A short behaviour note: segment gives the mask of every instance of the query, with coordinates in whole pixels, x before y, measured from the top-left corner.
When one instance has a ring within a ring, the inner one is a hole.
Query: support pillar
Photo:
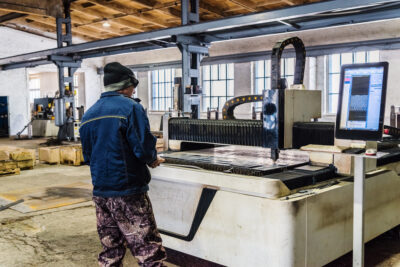
[[[182,86],[183,94],[180,94],[181,98],[178,102],[179,109],[186,113],[190,113],[192,118],[200,118],[201,100],[200,77],[200,63],[203,55],[208,53],[208,48],[205,43],[195,36],[177,36],[177,43],[182,55]],[[199,22],[199,0],[181,0],[182,6],[182,25],[197,23]]]
[[[49,56],[49,60],[53,61],[56,65],[58,69],[59,93],[59,97],[55,101],[55,120],[56,126],[60,126],[58,137],[58,139],[64,139],[65,135],[69,139],[73,139],[77,142],[77,138],[74,135],[73,126],[75,115],[74,90],[74,74],[81,64],[81,60],[74,57],[53,55],[54,56]],[[71,17],[70,16],[70,0],[64,0],[64,18],[56,18],[57,42],[58,49],[60,48],[72,45]],[[67,114],[66,103],[70,104],[71,108],[67,119]],[[72,123],[68,126],[67,128],[67,123]]]

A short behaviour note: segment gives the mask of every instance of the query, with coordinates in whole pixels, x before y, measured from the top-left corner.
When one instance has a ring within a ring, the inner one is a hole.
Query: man
[[[163,160],[157,156],[156,147],[156,138],[151,134],[148,119],[142,106],[131,97],[137,85],[138,81],[131,70],[116,62],[106,64],[104,71],[104,81],[105,91],[100,98],[84,115],[81,123],[80,134],[85,162],[90,165],[93,185],[93,199],[96,206],[97,226],[98,232],[103,249],[98,258],[100,266],[121,266],[126,249],[125,242],[141,266],[149,267],[164,266],[163,262],[166,258],[166,253],[162,245],[162,241],[157,229],[150,200],[147,194],[150,175],[147,165],[155,169]]]

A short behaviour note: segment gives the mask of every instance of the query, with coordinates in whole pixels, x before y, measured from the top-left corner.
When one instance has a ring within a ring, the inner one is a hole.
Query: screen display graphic
[[[356,130],[377,131],[379,128],[380,116],[382,101],[382,96],[384,76],[384,67],[371,67],[361,68],[353,68],[345,69],[343,84],[343,89],[341,101],[341,110],[340,129],[345,130]]]

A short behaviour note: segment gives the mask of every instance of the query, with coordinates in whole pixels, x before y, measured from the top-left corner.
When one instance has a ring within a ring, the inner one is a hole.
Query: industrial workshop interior
[[[0,5],[0,267],[45,266],[135,266],[231,267],[400,266],[400,0],[13,0],[1,0]]]

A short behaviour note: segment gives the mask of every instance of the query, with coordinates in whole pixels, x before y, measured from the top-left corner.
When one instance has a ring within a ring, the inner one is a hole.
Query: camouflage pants
[[[93,196],[93,200],[96,206],[97,228],[103,250],[98,256],[99,265],[103,267],[114,266],[122,266],[122,261],[126,251],[125,241],[133,256],[138,260],[140,266],[149,267],[157,267],[164,266],[163,262],[166,258],[166,252],[162,245],[162,241],[157,229],[150,200],[147,193],[130,196],[107,198]]]

